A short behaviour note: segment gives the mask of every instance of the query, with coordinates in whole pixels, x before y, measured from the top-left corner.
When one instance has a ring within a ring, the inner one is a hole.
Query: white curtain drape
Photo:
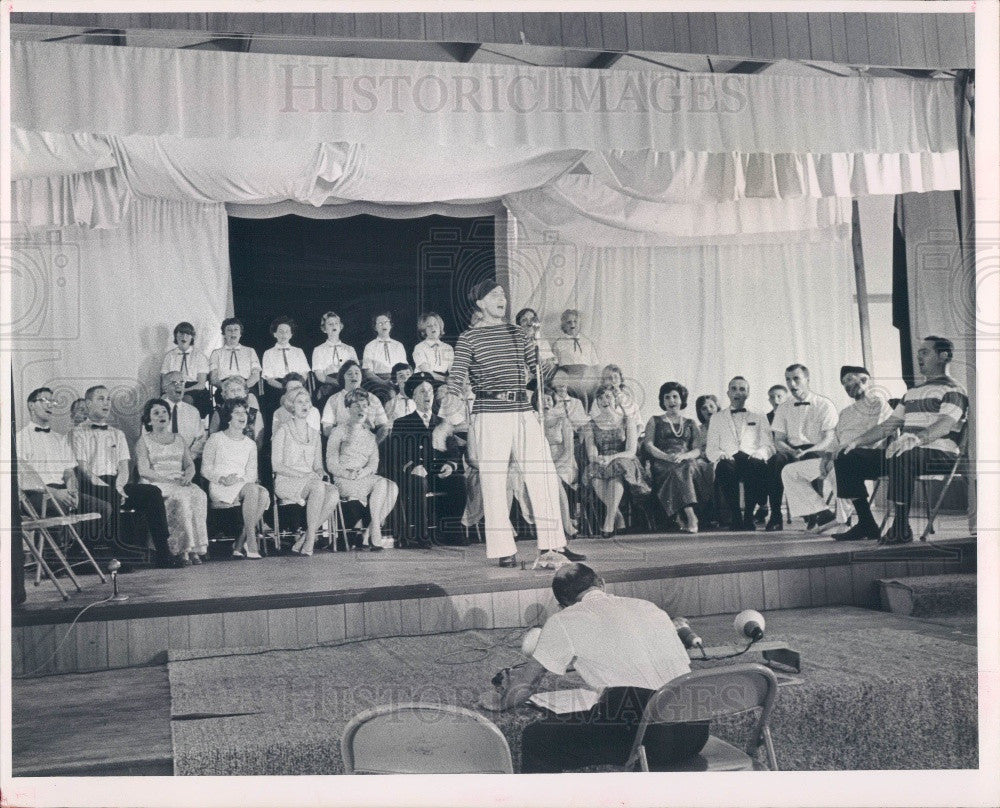
[[[12,244],[12,310],[16,313],[11,331],[17,347],[13,354],[19,418],[23,418],[24,396],[39,386],[51,386],[59,396],[62,425],[67,426],[69,404],[92,384],[106,384],[112,390],[115,422],[137,437],[139,412],[147,399],[158,394],[160,361],[171,344],[171,328],[182,319],[192,322],[198,332],[196,348],[205,352],[220,343],[219,322],[232,311],[228,248],[228,226],[224,206],[137,198],[129,208],[127,216],[116,230],[68,227],[53,231],[20,229]]]
[[[379,143],[385,144],[430,143],[447,148],[479,143],[494,148],[532,147],[556,150],[656,149],[721,153],[914,153],[956,150],[955,89],[950,82],[861,77],[707,74],[645,71],[572,69],[509,65],[396,61],[13,41],[12,46],[12,125],[39,131],[159,135],[232,140]]]
[[[694,397],[713,392],[724,404],[727,381],[734,375],[745,375],[751,386],[750,407],[767,412],[767,388],[784,380],[784,367],[799,361],[809,366],[814,389],[843,406],[849,404],[839,385],[839,367],[846,363],[860,363],[861,351],[854,287],[850,236],[814,243],[653,248],[578,246],[528,231],[518,221],[509,245],[512,311],[529,305],[541,314],[545,339],[558,337],[560,312],[569,307],[582,311],[583,332],[595,342],[601,362],[621,365],[646,418],[660,411],[657,402],[658,387],[667,380],[678,380],[690,390],[688,416],[694,417]]]

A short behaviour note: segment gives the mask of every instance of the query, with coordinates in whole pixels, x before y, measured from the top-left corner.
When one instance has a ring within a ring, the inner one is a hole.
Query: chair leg
[[[40,546],[44,554],[44,544],[49,545],[55,554],[60,563],[67,573],[78,592],[83,590],[67,559],[58,545],[58,544],[46,528],[40,528],[44,543]]]
[[[65,602],[70,597],[63,588],[47,563],[44,559],[43,554],[35,545],[31,540],[33,537],[26,537],[26,544],[36,563],[39,575],[43,571],[52,582]]]
[[[78,531],[71,525],[67,525],[66,528],[70,533],[77,544],[83,552],[86,557],[87,562],[92,566],[97,573],[102,583],[107,583],[107,579],[94,558],[80,536]]]
[[[768,764],[771,771],[778,771],[778,767],[772,738],[769,727],[765,726],[762,731],[762,733],[764,740],[767,759]]]
[[[640,745],[638,751],[638,757],[641,771],[646,772],[650,772],[646,750],[644,745]]]
[[[927,541],[927,536],[934,532],[933,527],[934,522],[946,495],[955,476],[957,468],[957,460],[955,465],[952,469],[945,481],[933,509],[928,511],[928,520],[924,530],[920,537],[920,541]]]

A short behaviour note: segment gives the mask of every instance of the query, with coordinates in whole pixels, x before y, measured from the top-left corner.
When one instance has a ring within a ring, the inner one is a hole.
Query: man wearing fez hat
[[[824,498],[818,491],[830,490],[836,493],[836,483],[833,471],[833,460],[840,448],[889,417],[891,409],[885,399],[876,393],[871,382],[871,375],[864,366],[843,365],[840,372],[840,379],[845,391],[854,402],[839,413],[834,439],[818,459],[800,461],[786,466],[783,475],[786,493],[793,513],[804,513],[813,517],[813,532],[823,532],[831,527],[844,525],[850,515],[850,503],[838,499],[835,514],[829,510]],[[818,479],[819,486],[812,485]]]
[[[534,515],[540,559],[548,563],[583,560],[583,556],[568,550],[561,517],[559,499],[559,480],[541,424],[531,406],[526,386],[535,373],[537,351],[523,330],[506,321],[507,298],[503,287],[494,280],[486,280],[473,287],[468,297],[481,316],[477,323],[460,335],[455,348],[455,360],[447,383],[448,393],[442,402],[441,411],[444,416],[464,405],[464,385],[468,379],[475,395],[469,434],[476,448],[480,472],[486,524],[487,559],[499,559],[500,567],[515,567],[517,562],[513,527],[510,522],[507,495],[507,477],[511,459],[517,463],[524,479]],[[448,429],[441,427],[435,441],[440,446]]]

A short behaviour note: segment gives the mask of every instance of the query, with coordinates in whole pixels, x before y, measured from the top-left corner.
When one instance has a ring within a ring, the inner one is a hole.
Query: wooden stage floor
[[[85,619],[121,619],[253,608],[287,608],[325,603],[462,595],[548,587],[551,571],[530,569],[536,554],[533,542],[518,542],[519,560],[526,562],[526,569],[502,569],[485,558],[485,544],[474,544],[467,548],[395,549],[379,553],[318,551],[313,557],[275,556],[259,560],[222,559],[178,570],[143,569],[119,576],[119,588],[129,598],[124,603],[101,605],[89,610]],[[675,534],[632,534],[609,539],[575,539],[571,544],[609,583],[616,582],[841,565],[867,561],[955,561],[954,543],[970,544],[966,517],[941,517],[934,540],[946,544],[941,548],[919,543],[893,548],[877,547],[874,542],[845,543],[787,528],[782,532]],[[69,622],[82,607],[110,593],[110,585],[101,585],[93,575],[81,578],[84,588],[64,603],[50,583],[28,584],[28,601],[14,616],[14,626]]]

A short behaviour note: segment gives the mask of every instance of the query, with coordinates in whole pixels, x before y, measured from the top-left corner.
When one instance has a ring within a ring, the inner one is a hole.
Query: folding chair
[[[754,758],[762,744],[765,749],[767,766],[773,771],[778,770],[769,724],[777,693],[777,679],[771,670],[759,664],[743,664],[693,672],[673,679],[652,695],[645,708],[624,770],[633,771],[637,764],[644,773],[650,771],[644,742],[647,729],[652,725],[711,720],[717,717],[736,714],[759,708],[760,712],[744,751],[712,735],[699,755],[672,765],[669,771],[738,771],[756,769]]]
[[[342,506],[342,500],[338,500],[336,509],[326,527],[329,532],[332,552],[337,552],[337,537],[338,531],[344,544],[345,551],[349,549],[347,531]],[[302,508],[298,503],[280,500],[276,493],[272,493],[272,514],[274,534],[273,539],[276,553],[281,551],[280,508],[294,506]],[[272,492],[273,490],[273,476],[272,478]]]
[[[944,500],[952,483],[956,477],[966,478],[969,473],[967,453],[967,421],[962,425],[959,443],[959,452],[956,456],[947,474],[926,474],[918,475],[917,479],[920,483],[925,504],[927,523],[919,538],[920,541],[927,541],[928,535],[934,534],[934,523]],[[929,486],[930,482],[943,482],[941,491],[933,507],[931,506]]]
[[[483,715],[458,706],[415,703],[400,703],[380,706],[358,714],[346,726],[341,739],[341,754],[346,774],[432,774],[513,773],[511,754],[506,738],[497,726]]]
[[[209,542],[234,541],[243,528],[242,505],[222,505],[214,503],[209,498],[208,517]],[[257,531],[261,539],[259,546],[266,556],[266,534],[264,530],[264,521],[262,517],[257,523]],[[280,548],[279,540],[275,535],[274,542],[276,553]]]
[[[24,492],[19,490],[19,503],[26,518],[22,519],[22,528],[25,544],[36,565],[34,585],[39,586],[43,573],[51,580],[65,601],[69,597],[56,578],[56,573],[44,558],[46,548],[51,549],[59,563],[78,591],[83,591],[78,579],[72,567],[89,564],[96,571],[102,583],[108,581],[75,528],[76,524],[102,518],[98,513],[67,514],[56,500],[47,493],[43,495],[42,506],[44,515],[47,503],[51,502],[57,512],[56,516],[40,516]],[[55,528],[63,529],[71,538],[65,542],[66,549],[74,544],[83,552],[85,559],[70,563],[51,532]]]

